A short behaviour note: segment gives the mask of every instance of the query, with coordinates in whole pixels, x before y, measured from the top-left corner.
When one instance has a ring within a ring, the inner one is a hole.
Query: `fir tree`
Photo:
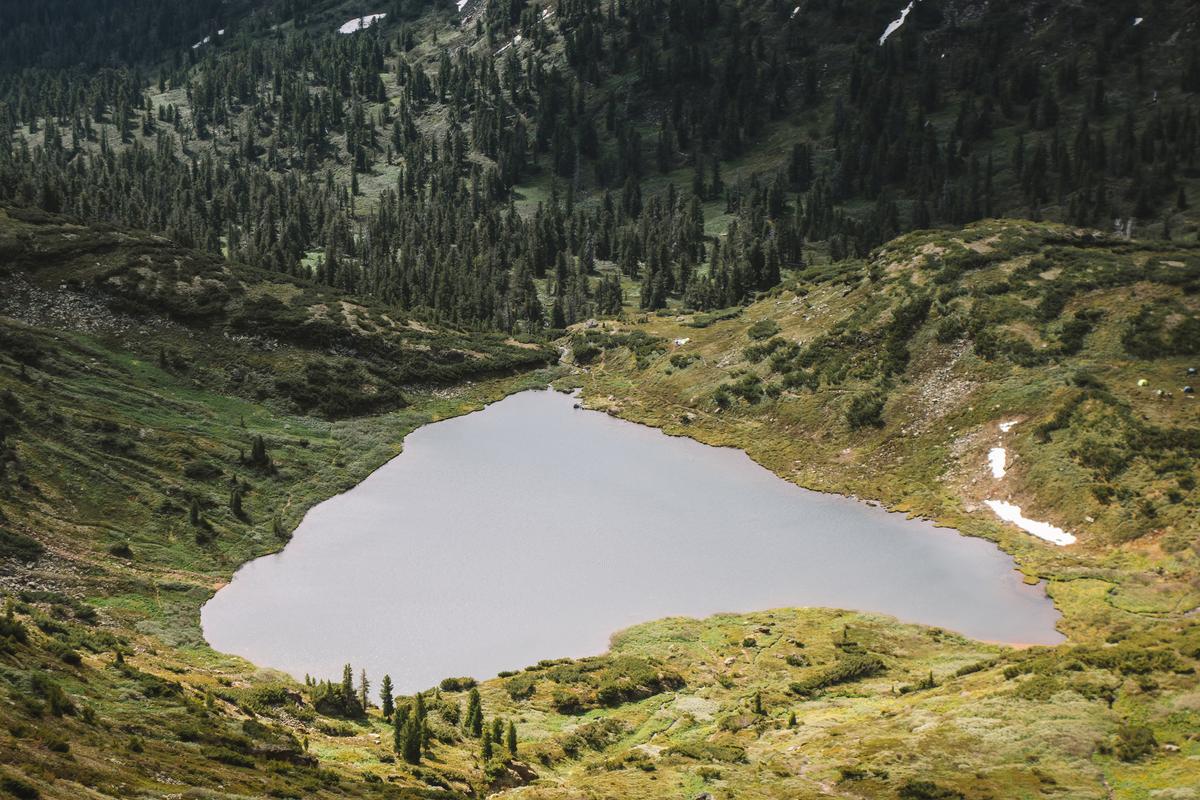
[[[480,695],[477,688],[472,688],[468,696],[468,702],[467,709],[464,721],[464,729],[471,736],[478,737],[482,734],[483,726],[483,715]]]
[[[492,732],[490,728],[485,728],[482,734],[481,749],[481,754],[482,760],[486,763],[492,759],[493,755],[493,747]]]
[[[392,681],[389,674],[385,674],[381,680],[380,689],[380,708],[385,719],[391,719],[395,709],[394,702],[394,691]]]

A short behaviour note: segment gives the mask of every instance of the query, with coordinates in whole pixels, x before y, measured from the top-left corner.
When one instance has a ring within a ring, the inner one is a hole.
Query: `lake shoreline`
[[[579,418],[579,406],[560,384],[555,391],[532,389],[483,405],[479,413],[442,420],[443,426],[421,425],[406,436],[400,453],[352,488],[310,509],[285,550],[242,565],[228,587],[204,605],[202,625],[211,647],[295,674],[326,674],[344,659],[400,674],[416,671],[428,680],[447,674],[485,675],[564,652],[597,654],[618,631],[665,617],[754,612],[763,608],[853,609],[972,638],[1026,642],[1018,630],[1046,624],[1053,637],[1039,644],[1061,644],[1054,607],[993,544],[968,537],[949,537],[930,523],[850,497],[805,489],[766,469],[737,447],[717,447],[600,413]],[[408,595],[365,562],[351,568],[357,551],[383,561],[410,560],[423,572],[456,573],[469,585],[485,582],[490,569],[522,587],[503,612],[441,597],[438,583]],[[604,602],[607,624],[590,600],[579,600],[551,554],[598,547],[612,553],[638,552],[636,558],[611,561],[589,580],[620,586]],[[395,645],[367,643],[320,621],[324,597],[336,596],[355,609]],[[594,507],[601,496],[634,505],[638,527],[593,528],[578,518],[562,529],[575,507]],[[713,561],[725,531],[740,526],[740,508],[753,509],[754,546],[739,546]],[[435,671],[388,666],[406,658],[405,646],[444,660]],[[470,487],[471,504],[436,497],[447,486]],[[521,507],[520,481],[540,486],[537,505]],[[299,617],[324,632],[321,643],[306,643],[308,626],[288,626]],[[749,571],[756,575],[751,592],[723,579]],[[653,497],[670,498],[666,509],[636,505]],[[480,615],[493,621],[459,643]],[[379,601],[398,612],[380,617],[371,610]],[[538,553],[535,567],[508,551]],[[493,529],[483,541],[465,533],[481,527]],[[562,642],[553,639],[564,620],[572,630]],[[1021,613],[999,613],[1020,597]],[[487,550],[492,536],[506,542],[500,550]],[[488,657],[476,667],[470,663],[482,649]],[[557,608],[554,617],[542,619],[546,604]],[[385,511],[390,503],[404,511],[399,517]],[[553,465],[572,464],[567,476]],[[460,647],[459,661],[447,654]]]

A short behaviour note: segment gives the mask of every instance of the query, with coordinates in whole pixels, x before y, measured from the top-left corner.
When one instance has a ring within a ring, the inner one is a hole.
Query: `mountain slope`
[[[574,333],[576,359],[587,362],[582,383],[590,403],[702,440],[741,447],[770,469],[806,486],[884,500],[895,507],[1001,541],[1029,573],[1063,580],[1049,589],[1068,615],[1064,630],[1084,637],[1131,622],[1126,611],[1173,616],[1197,606],[1196,466],[1200,457],[1200,405],[1196,390],[1199,260],[1195,247],[1107,238],[1088,231],[1024,222],[995,220],[956,233],[928,231],[901,236],[864,260],[813,268],[743,310],[724,315],[661,314]],[[1050,522],[1079,538],[1071,548],[1050,547],[996,518],[987,500],[1015,503],[1033,520]],[[1101,608],[1082,600],[1075,619],[1073,591],[1092,596],[1084,575],[1113,583]],[[659,344],[635,354],[609,331],[639,334]],[[992,448],[1003,448],[1007,469],[999,478],[988,461]]]
[[[10,79],[4,126],[15,144],[0,153],[1,189],[11,200],[166,233],[180,242],[459,322],[511,330],[556,327],[614,309],[615,278],[640,282],[640,306],[725,307],[776,284],[782,271],[828,257],[860,256],[904,230],[1011,214],[1192,239],[1200,133],[1194,100],[1200,85],[1196,8],[1163,0],[1144,10],[1119,0],[1085,4],[987,4],[957,0],[924,0],[882,44],[879,36],[898,10],[881,0],[685,4],[640,0],[633,3],[469,3],[458,16],[445,4],[398,4],[371,28],[342,36],[333,31],[356,6],[321,3],[274,31],[254,29],[190,53],[147,86],[139,74]]]
[[[502,791],[530,797],[699,795],[909,797],[1048,795],[1145,797],[1152,788],[1195,782],[1194,719],[1197,622],[1178,612],[1195,604],[1194,492],[1170,506],[1162,491],[1185,474],[1165,456],[1108,477],[1112,508],[1086,529],[1074,523],[1098,502],[1071,450],[1097,432],[1092,405],[1134,428],[1196,430],[1195,408],[1179,394],[1149,406],[1135,374],[1166,384],[1187,360],[1120,356],[1146,296],[1163,298],[1162,342],[1194,311],[1194,252],[1174,246],[1108,241],[1068,229],[1017,222],[990,223],[955,234],[926,232],[899,239],[869,261],[822,268],[738,313],[640,317],[578,330],[566,342],[588,402],[704,440],[741,446],[783,475],[815,486],[875,497],[998,539],[1029,573],[1047,578],[1072,644],[1024,651],[988,645],[877,616],[815,609],[650,623],[617,636],[612,654],[582,661],[548,661],[479,686],[485,719],[515,722],[518,752],[481,757],[482,741],[463,725],[467,686],[453,681],[424,697],[432,737],[421,766],[404,765],[378,708],[363,717],[331,704],[323,686],[305,686],[209,651],[198,633],[198,607],[245,559],[279,548],[305,508],[361,478],[396,451],[411,428],[563,374],[559,370],[431,389],[408,388],[401,410],[332,422],[295,414],[296,398],[279,390],[260,400],[237,382],[194,377],[258,357],[281,376],[325,355],[300,334],[268,350],[232,331],[247,293],[291,279],[225,265],[137,234],[8,217],[5,244],[25,289],[4,301],[29,320],[0,319],[5,471],[0,490],[3,579],[11,594],[2,631],[3,790],[17,797],[160,796],[186,788],[198,796],[410,796],[436,785],[474,796]],[[1080,534],[1080,545],[1061,550],[1001,526],[967,505],[985,496],[986,454],[1000,421],[1019,421],[1004,440],[1014,461],[998,491]],[[1108,292],[1138,300],[1113,303],[1072,355],[1010,346],[976,356],[979,341],[1018,333],[1061,349],[1063,329]],[[1017,311],[941,344],[937,332],[966,305],[998,299]],[[851,397],[886,391],[882,429],[847,429]],[[224,275],[232,299],[195,309],[182,276]],[[1095,393],[1043,445],[1034,444],[1038,425],[1082,387]],[[1120,520],[1148,497],[1161,527],[1122,544]],[[924,320],[896,314],[926,292],[936,293]],[[1044,296],[1056,287],[1067,295],[1059,317],[1050,321]],[[459,334],[441,332],[432,340],[467,347]],[[33,319],[37,307],[71,311]],[[1072,480],[1044,478],[1062,467]]]

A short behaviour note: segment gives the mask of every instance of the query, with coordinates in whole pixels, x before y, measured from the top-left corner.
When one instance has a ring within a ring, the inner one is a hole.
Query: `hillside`
[[[328,2],[281,4],[272,27],[224,8],[211,41],[180,50],[147,79],[150,67],[84,75],[50,71],[0,74],[6,148],[0,149],[0,192],[11,201],[166,234],[181,243],[467,325],[534,331],[612,312],[635,292],[640,307],[720,308],[742,302],[806,263],[860,256],[903,231],[1002,216],[1041,218],[1166,238],[1193,239],[1200,128],[1194,102],[1200,83],[1195,4],[1162,0],[1147,10],[1121,0],[1082,4],[978,3],[967,0],[923,0],[885,40],[882,35],[898,11],[889,0],[675,4],[663,1],[543,3],[391,3],[368,29],[335,32],[365,11],[359,4]]]
[[[758,462],[804,486],[874,499],[996,541],[1015,554],[1027,574],[1051,579],[1049,592],[1067,615],[1064,631],[1087,638],[1134,623],[1140,613],[1170,619],[1197,606],[1196,466],[1200,451],[1200,403],[1196,391],[1199,257],[1195,246],[1111,239],[1085,230],[1015,221],[991,221],[956,232],[922,231],[898,238],[864,260],[811,268],[753,304],[721,314],[661,313],[573,333],[575,360],[584,364],[582,382],[589,404],[705,441],[745,448]],[[1050,547],[996,517],[987,500],[1013,502],[1032,520],[1048,522],[1079,539],[1072,547]],[[1002,477],[989,464],[993,448],[1004,450]],[[643,342],[637,351],[620,345],[619,332]]]
[[[1016,555],[1024,571],[1047,579],[1071,644],[1022,652],[869,615],[818,609],[650,623],[616,637],[611,655],[577,662],[551,661],[479,685],[484,717],[514,722],[517,754],[480,758],[481,740],[461,726],[468,686],[452,682],[424,698],[431,735],[419,767],[393,756],[391,727],[375,708],[362,720],[329,707],[321,691],[209,651],[198,636],[198,606],[247,558],[280,547],[305,508],[362,477],[396,451],[411,428],[562,374],[552,371],[439,388],[406,387],[402,409],[336,422],[301,415],[288,393],[249,398],[236,382],[199,385],[196,371],[247,360],[263,348],[228,333],[247,294],[291,279],[229,266],[233,297],[208,316],[187,315],[181,275],[211,275],[212,261],[143,235],[16,216],[4,221],[22,292],[5,296],[8,310],[74,309],[54,319],[4,320],[5,476],[2,506],[8,607],[3,652],[5,790],[18,797],[135,796],[160,796],[181,783],[237,796],[403,796],[437,785],[470,795],[505,790],[532,797],[570,796],[579,790],[625,796],[697,795],[919,797],[1042,795],[1147,797],[1150,789],[1194,783],[1196,626],[1183,612],[1195,605],[1194,484],[1196,408],[1176,389],[1157,399],[1189,363],[1185,355],[1135,356],[1149,303],[1163,351],[1190,338],[1171,335],[1194,314],[1195,253],[1186,247],[1121,242],[1053,226],[999,221],[951,233],[918,233],[891,243],[869,260],[811,272],[738,313],[648,316],[581,327],[566,343],[588,402],[707,441],[740,446],[781,474],[817,488],[854,492],[997,539]],[[1173,454],[1144,450],[1100,484],[1076,448],[1091,437],[1144,436],[1174,430]],[[1079,544],[1060,550],[1000,524],[977,504],[998,495],[1078,534]],[[1011,309],[949,338],[944,321],[977,301]],[[851,429],[846,412],[858,396],[883,397],[882,424]],[[268,365],[325,358],[298,336],[261,355]],[[1061,329],[1104,300],[1106,312],[1067,354]],[[1005,444],[1011,462],[1003,482],[988,482],[987,450],[995,440]],[[897,313],[928,292],[938,294],[922,319]],[[1150,501],[1158,521],[1150,530],[1124,526]],[[70,293],[74,305],[37,303],[36,291]],[[1042,297],[1058,293],[1062,304],[1053,320]],[[834,348],[821,344],[850,330],[856,335]],[[161,364],[150,343],[172,342]],[[1004,346],[977,354],[989,334]],[[1012,345],[1016,331],[1037,349]]]
[[[1200,8],[1184,0],[1063,3],[899,0],[301,0],[181,2],[55,0],[0,9],[0,798],[679,798],[1068,798],[1186,800],[1200,783],[1200,215]],[[482,682],[452,677],[412,698],[381,691],[381,675],[289,677],[213,651],[200,635],[199,608],[245,561],[283,548],[308,508],[356,484],[399,452],[412,429],[551,382],[614,415],[745,452],[799,486],[847,494],[997,542],[1062,611],[1063,646],[1014,649],[862,612],[804,608],[648,622],[617,634],[606,656],[547,660]]]
[[[199,631],[199,605],[245,560],[281,548],[308,506],[364,476],[398,451],[404,435],[420,423],[469,410],[497,394],[549,380],[535,371],[550,360],[545,349],[496,336],[436,329],[383,307],[342,298],[284,275],[233,265],[144,233],[86,227],[42,214],[0,210],[0,247],[4,268],[0,315],[0,552],[8,618],[0,640],[5,695],[3,761],[24,778],[0,787],[21,798],[27,784],[45,796],[152,796],[179,781],[250,795],[323,796],[335,780],[301,747],[300,732],[234,712],[237,694],[213,698],[251,675],[246,667],[207,650]],[[244,770],[256,760],[285,774],[275,777]]]

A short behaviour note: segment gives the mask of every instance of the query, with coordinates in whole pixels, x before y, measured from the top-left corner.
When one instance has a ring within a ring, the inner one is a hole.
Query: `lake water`
[[[633,624],[673,615],[695,616],[793,606],[823,606],[881,612],[988,640],[1015,643],[1057,643],[1057,613],[1040,586],[1025,585],[1010,559],[993,545],[846,498],[805,491],[779,478],[735,449],[714,448],[573,406],[573,398],[548,390],[513,395],[480,412],[422,427],[407,437],[403,452],[353,489],[312,508],[283,552],[250,562],[202,609],[203,630],[212,647],[300,676],[338,677],[346,661],[366,669],[375,682],[389,672],[400,691],[424,690],[446,676],[488,677],[547,658],[601,654],[613,632]]]

